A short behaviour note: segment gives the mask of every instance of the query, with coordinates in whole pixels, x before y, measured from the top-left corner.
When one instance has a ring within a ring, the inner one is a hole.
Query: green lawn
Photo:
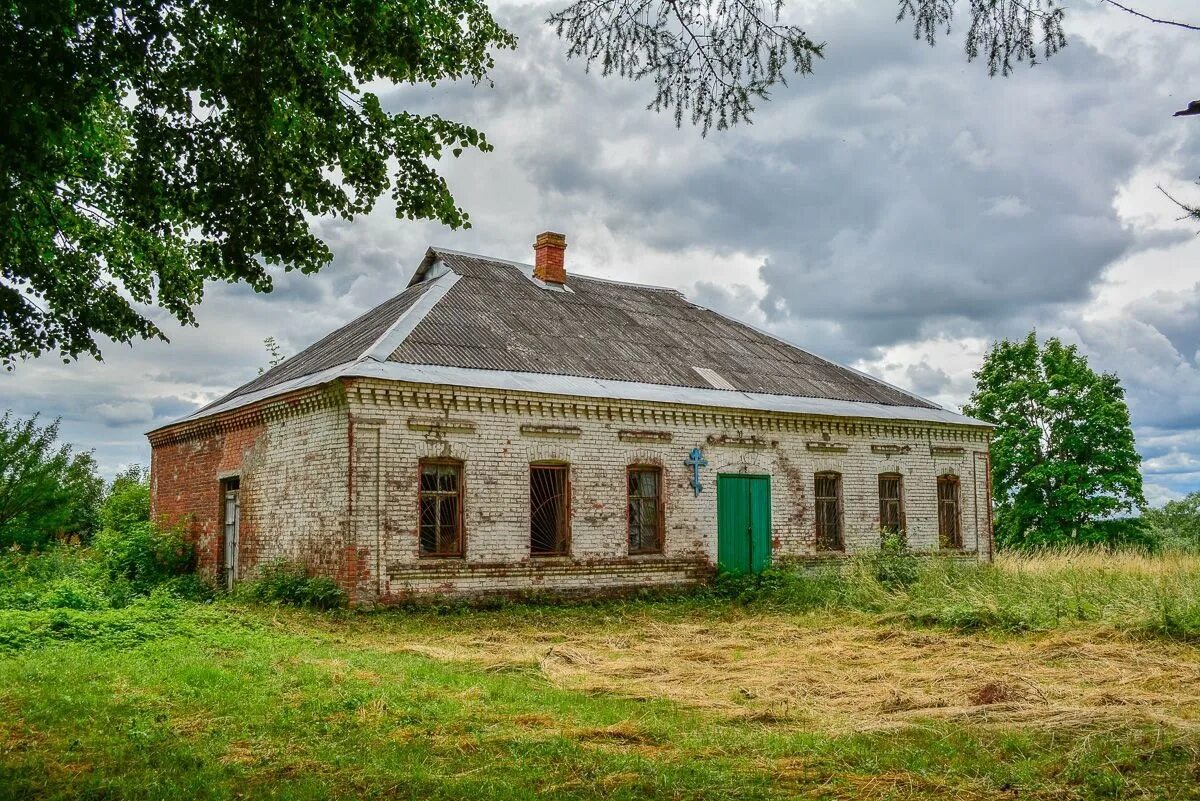
[[[307,612],[225,601],[203,604],[157,596],[117,609],[0,609],[0,796],[7,798],[201,799],[206,798],[614,798],[1200,798],[1200,656],[1193,642],[1144,631],[1128,633],[1104,619],[1069,620],[1035,631],[935,623],[893,611],[705,597],[558,607],[515,606],[489,611]]]

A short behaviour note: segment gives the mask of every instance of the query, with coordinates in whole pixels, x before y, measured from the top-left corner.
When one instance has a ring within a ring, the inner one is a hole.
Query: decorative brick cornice
[[[265,399],[259,402],[194,421],[185,421],[149,432],[147,436],[152,447],[200,438],[217,433],[223,433],[320,409],[346,405],[346,395],[343,385],[338,381],[323,385]]]
[[[427,385],[380,379],[350,379],[347,388],[349,402],[360,405],[428,412],[438,416],[459,413],[488,413],[530,418],[611,422],[634,429],[669,428],[686,425],[722,429],[789,432],[832,436],[865,436],[902,440],[927,440],[933,443],[973,443],[986,450],[990,432],[987,428],[960,424],[844,417],[780,412],[763,412],[665,403],[566,397],[522,391]]]

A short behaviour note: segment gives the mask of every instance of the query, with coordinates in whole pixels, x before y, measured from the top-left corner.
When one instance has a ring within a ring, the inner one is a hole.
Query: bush
[[[96,527],[99,507],[104,487],[102,479],[96,474],[96,463],[91,453],[74,453],[71,446],[58,444],[59,421],[41,427],[37,415],[21,421],[6,411],[0,418],[0,500],[0,549],[16,545],[26,550],[42,547],[71,536],[86,539]]]
[[[76,576],[71,576],[61,579],[53,585],[41,600],[41,607],[89,611],[110,608],[111,604],[104,585]]]
[[[329,577],[312,575],[305,566],[280,560],[263,568],[258,579],[247,587],[246,593],[255,600],[316,609],[331,609],[345,606],[347,599],[341,588]]]
[[[100,521],[103,528],[124,531],[140,523],[148,523],[150,519],[150,490],[148,470],[137,465],[133,465],[115,477],[110,486],[100,510]]]
[[[115,581],[127,581],[135,594],[144,594],[163,581],[192,572],[195,552],[180,528],[164,529],[145,522],[131,524],[126,530],[106,528],[97,535],[93,546],[110,578]]]
[[[908,587],[918,579],[921,569],[921,560],[906,549],[904,540],[900,535],[889,533],[883,537],[880,551],[861,558],[867,559],[875,578],[881,584],[890,588]]]

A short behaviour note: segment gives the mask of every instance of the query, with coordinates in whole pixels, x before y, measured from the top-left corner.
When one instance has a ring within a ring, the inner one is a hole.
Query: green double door
[[[771,553],[771,502],[769,477],[748,475],[719,475],[717,489],[718,523],[718,565],[721,570],[736,572],[760,572],[769,565]]]

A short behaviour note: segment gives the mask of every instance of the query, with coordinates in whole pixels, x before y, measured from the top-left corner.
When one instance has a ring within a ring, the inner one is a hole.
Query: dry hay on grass
[[[749,615],[712,620],[689,619],[666,622],[645,615],[623,619],[619,633],[608,627],[475,628],[469,632],[438,631],[436,639],[373,644],[446,660],[471,662],[491,668],[536,667],[554,685],[571,690],[645,698],[660,698],[753,720],[811,726],[835,733],[900,727],[918,719],[938,718],[1004,725],[1017,724],[1041,727],[1115,727],[1148,722],[1200,730],[1200,652],[1187,646],[1125,638],[1100,628],[1003,638],[915,630],[839,615],[838,621],[770,615]]]

